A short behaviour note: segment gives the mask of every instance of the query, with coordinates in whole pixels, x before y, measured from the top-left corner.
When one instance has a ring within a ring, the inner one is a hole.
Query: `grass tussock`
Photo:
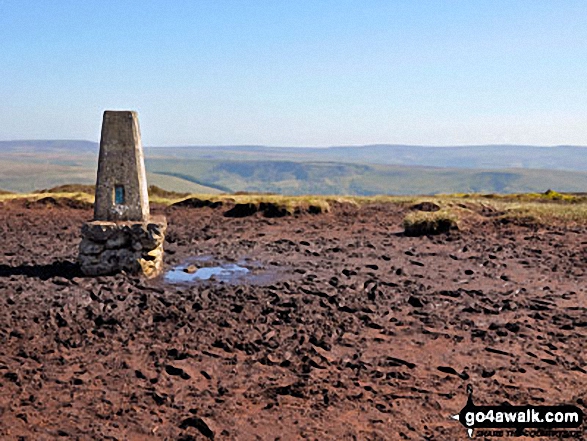
[[[446,210],[432,211],[423,211],[411,212],[406,215],[403,222],[404,229],[407,236],[415,236],[432,235],[445,233],[451,230],[458,229],[458,219],[456,213]]]
[[[342,198],[332,198],[317,196],[287,196],[267,194],[240,194],[204,195],[191,195],[178,201],[169,201],[169,205],[198,208],[207,207],[214,208],[225,206],[230,207],[226,213],[226,217],[244,217],[260,212],[267,217],[280,217],[305,213],[316,214],[330,212],[332,204],[345,202],[354,204],[350,199]]]

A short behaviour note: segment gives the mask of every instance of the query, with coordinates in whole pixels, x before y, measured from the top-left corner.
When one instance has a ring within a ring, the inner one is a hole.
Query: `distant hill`
[[[343,194],[362,195],[385,194],[418,194],[482,192],[488,193],[541,192],[551,188],[558,191],[581,192],[587,191],[587,148],[578,146],[539,147],[533,146],[476,146],[438,147],[391,145],[374,145],[347,147],[307,148],[246,146],[146,147],[145,152],[149,183],[171,191],[209,193],[242,191],[293,194]],[[99,143],[72,140],[38,141],[0,141],[0,189],[23,192],[70,183],[93,184],[95,180]]]
[[[587,190],[587,172],[578,172],[554,170],[519,169],[505,169],[501,170],[381,165],[351,164],[331,162],[251,161],[219,161],[199,160],[153,159],[147,161],[147,167],[161,175],[169,171],[185,180],[196,179],[200,182],[228,191],[271,192],[285,194],[335,194],[362,195],[395,194],[482,193],[542,192],[551,189],[566,192],[581,192]]]
[[[465,168],[527,168],[587,171],[587,146],[566,146],[544,147],[521,145],[490,145],[437,147],[381,144],[362,146],[336,146],[323,148],[309,147],[268,147],[251,145],[231,146],[145,147],[146,156],[152,158],[226,160],[252,161],[271,160],[301,162],[314,162],[318,161],[352,163]],[[12,155],[19,154],[49,156],[67,154],[71,158],[88,155],[97,157],[99,144],[95,142],[71,140],[24,140],[22,141],[0,141],[0,155]]]
[[[325,148],[295,147],[234,146],[184,147],[152,147],[147,149],[149,156],[154,157],[213,160],[218,159],[227,160],[237,158],[241,160],[271,160],[305,162],[316,161],[370,164],[464,168],[498,169],[505,168],[527,168],[587,171],[587,147],[573,146],[542,147],[517,145],[491,145],[444,147],[410,146],[405,145],[372,145],[364,146],[329,147]]]
[[[19,140],[17,141],[0,141],[0,154],[5,153],[37,153],[60,152],[65,152],[77,154],[80,153],[89,153],[98,154],[99,148],[99,144],[95,142],[79,140]]]
[[[96,158],[85,165],[80,165],[72,159],[71,164],[64,164],[61,159],[51,159],[41,162],[38,157],[33,159],[26,157],[13,157],[6,161],[0,152],[0,189],[15,192],[30,192],[41,189],[50,188],[65,184],[95,184],[97,163]],[[214,194],[222,192],[219,189],[205,186],[173,176],[147,172],[147,179],[149,183],[170,191]]]

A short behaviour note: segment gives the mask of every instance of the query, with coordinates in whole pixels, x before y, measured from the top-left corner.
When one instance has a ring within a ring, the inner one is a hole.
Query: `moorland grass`
[[[417,236],[438,234],[447,232],[458,227],[458,222],[457,215],[447,209],[432,212],[418,211],[412,211],[405,216],[403,223],[405,234],[409,236]]]
[[[312,195],[290,196],[274,194],[192,194],[172,192],[150,186],[150,202],[168,206],[188,198],[198,198],[204,200],[228,202],[236,204],[256,204],[267,203],[282,207],[289,213],[312,206],[319,208],[318,212],[329,212],[334,204],[347,204],[359,207],[371,204],[392,204],[403,210],[408,210],[412,205],[424,202],[432,202],[440,207],[439,211],[430,213],[409,211],[405,217],[407,225],[419,223],[448,221],[457,223],[464,218],[478,216],[480,212],[488,211],[493,213],[493,218],[540,224],[559,222],[587,225],[587,195],[560,193],[550,190],[544,193],[503,194],[457,194],[426,196],[394,196],[390,195],[370,196],[328,196]],[[45,190],[41,193],[12,193],[0,191],[0,201],[19,199],[33,201],[50,196],[54,198],[67,198],[93,203],[92,186],[66,186]]]

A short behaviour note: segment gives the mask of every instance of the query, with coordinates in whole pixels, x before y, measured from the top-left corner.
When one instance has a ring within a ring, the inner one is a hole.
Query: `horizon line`
[[[389,143],[348,144],[314,145],[277,145],[255,144],[204,144],[160,145],[144,145],[145,148],[212,148],[216,147],[231,148],[247,147],[270,148],[290,148],[313,149],[344,148],[379,147],[387,146],[396,147],[431,148],[465,148],[488,147],[518,147],[543,148],[559,148],[564,147],[583,148],[587,148],[587,145],[567,144],[544,145],[536,144],[495,144],[491,143],[487,144],[473,144],[437,145]],[[82,142],[87,143],[100,144],[100,141],[93,141],[85,139],[66,139],[18,139],[0,140],[0,143],[15,143],[38,142]]]

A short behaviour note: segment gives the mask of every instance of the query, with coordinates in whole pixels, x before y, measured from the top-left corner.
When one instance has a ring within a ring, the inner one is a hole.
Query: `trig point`
[[[95,195],[94,220],[83,225],[78,259],[82,270],[86,275],[101,275],[124,271],[131,273],[143,273],[148,277],[154,277],[159,273],[162,267],[164,234],[166,230],[166,221],[164,216],[150,217],[145,167],[137,113],[130,111],[104,111]]]
[[[100,220],[117,221],[121,220],[144,221],[149,218],[149,206],[147,185],[142,146],[137,113],[129,111],[105,111],[103,119],[95,197],[94,220]]]

